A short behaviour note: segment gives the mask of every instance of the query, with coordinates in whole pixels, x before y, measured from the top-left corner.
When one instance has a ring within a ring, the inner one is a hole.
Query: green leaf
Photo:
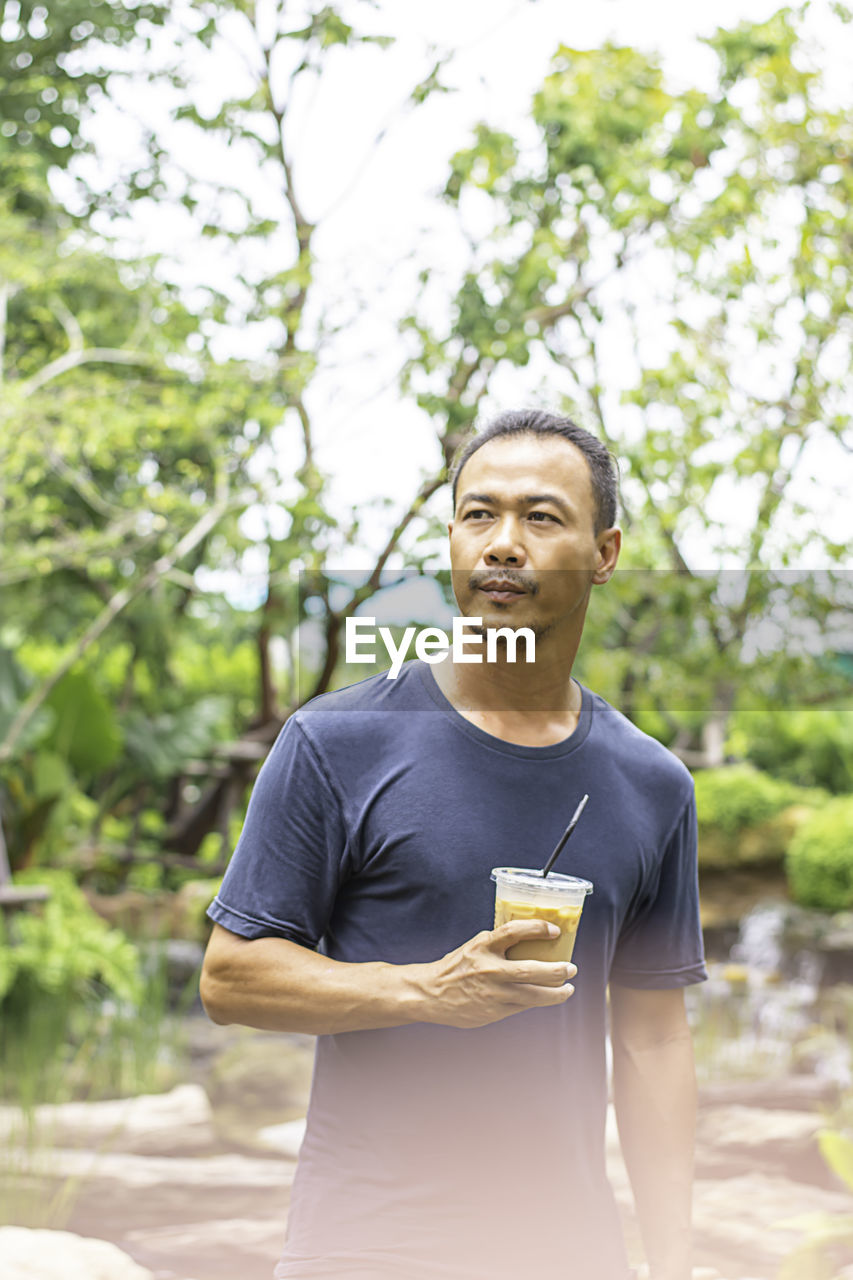
[[[122,745],[122,736],[114,712],[88,672],[71,672],[54,687],[46,702],[55,712],[56,720],[52,736],[52,745],[70,764],[75,771],[85,776],[107,769],[119,756]]]
[[[38,801],[53,799],[61,795],[72,786],[71,776],[65,759],[52,751],[38,751],[33,762],[33,798]]]
[[[149,718],[138,712],[131,713],[125,720],[126,748],[128,756],[146,771],[158,778],[168,778],[179,772],[182,762],[207,756],[220,739],[222,721],[227,712],[227,700],[214,696],[209,696],[188,707],[172,713],[163,713]]]
[[[821,1153],[834,1173],[845,1182],[848,1188],[853,1192],[853,1141],[842,1134],[832,1130],[822,1130],[819,1134],[819,1146]]]

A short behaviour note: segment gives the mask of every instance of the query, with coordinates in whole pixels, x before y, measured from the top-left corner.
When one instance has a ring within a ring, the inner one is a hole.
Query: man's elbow
[[[212,971],[206,961],[202,968],[199,984],[199,991],[201,1002],[206,1014],[211,1021],[219,1025],[230,1025],[233,1021],[228,1008],[227,994],[228,988]]]

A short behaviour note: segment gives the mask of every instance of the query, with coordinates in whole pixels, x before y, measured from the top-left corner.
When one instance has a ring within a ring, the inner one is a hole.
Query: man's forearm
[[[484,931],[431,963],[400,964],[340,962],[277,936],[246,940],[216,924],[206,952],[200,983],[201,999],[208,1014],[215,1022],[318,1035],[393,1027],[418,1022],[432,1022],[460,1028],[484,1026],[526,1008],[561,1004],[574,992],[569,980],[575,973],[574,966],[559,962],[506,960],[506,950],[518,942],[558,936],[557,927],[543,920],[510,921],[492,931]]]
[[[613,1040],[614,1099],[621,1144],[633,1191],[652,1280],[690,1280],[692,1189],[696,1106],[695,1070],[690,1032],[685,1022],[671,1027],[663,1039],[654,1038],[661,1030],[650,1026],[646,1040],[642,1034],[621,1034],[615,1021]]]
[[[399,966],[379,962],[360,964],[342,963],[276,936],[248,941],[217,929],[209,945],[200,985],[202,1002],[209,1016],[218,1023],[236,1023],[265,1030],[294,1031],[315,1035],[388,1027],[419,1020],[423,1015],[423,998],[417,984],[419,966]]]

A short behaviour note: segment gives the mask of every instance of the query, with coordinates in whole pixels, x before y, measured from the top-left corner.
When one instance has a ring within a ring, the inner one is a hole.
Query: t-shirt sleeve
[[[696,807],[693,793],[686,804],[664,849],[656,882],[625,921],[616,948],[609,979],[613,984],[642,989],[668,989],[700,982],[707,978],[699,910]]]
[[[297,720],[291,718],[285,725],[262,768],[252,792],[243,829],[220,890],[206,914],[229,931],[250,939],[276,935],[314,949],[326,930],[349,853],[340,802],[313,747]]]

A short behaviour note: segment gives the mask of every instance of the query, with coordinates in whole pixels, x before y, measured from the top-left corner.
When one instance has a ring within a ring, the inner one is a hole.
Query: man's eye
[[[463,519],[468,520],[483,517],[489,517],[491,513],[484,509],[472,509],[465,513]]]
[[[531,511],[529,514],[529,518],[538,522],[543,522],[552,521],[556,523],[558,522],[555,516],[550,513],[542,511]]]

